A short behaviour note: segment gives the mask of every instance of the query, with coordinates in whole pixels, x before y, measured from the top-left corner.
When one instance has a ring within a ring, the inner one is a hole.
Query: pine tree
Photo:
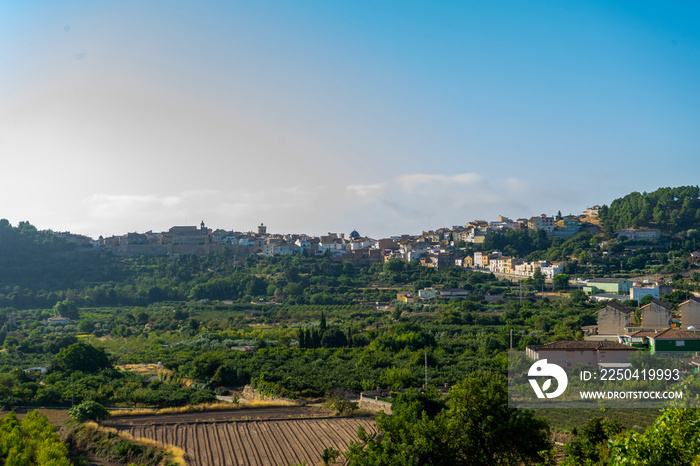
[[[323,335],[323,334],[327,328],[326,320],[324,312],[322,310],[319,328],[320,330],[320,334]]]

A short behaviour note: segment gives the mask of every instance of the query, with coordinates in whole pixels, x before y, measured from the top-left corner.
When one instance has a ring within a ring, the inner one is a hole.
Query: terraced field
[[[285,419],[193,423],[187,424],[162,424],[122,426],[117,427],[136,437],[143,437],[182,448],[188,455],[190,464],[199,466],[278,465],[288,465],[305,461],[310,465],[319,464],[324,447],[332,447],[342,452],[346,450],[351,440],[356,439],[357,430],[360,425],[369,433],[376,433],[375,421],[371,418],[328,418],[324,419]]]

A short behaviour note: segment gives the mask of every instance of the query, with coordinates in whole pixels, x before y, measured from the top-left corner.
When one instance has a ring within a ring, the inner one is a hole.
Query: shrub
[[[69,415],[78,422],[95,421],[100,421],[109,417],[110,413],[105,407],[98,403],[93,401],[85,401],[80,404],[71,408],[69,411]]]

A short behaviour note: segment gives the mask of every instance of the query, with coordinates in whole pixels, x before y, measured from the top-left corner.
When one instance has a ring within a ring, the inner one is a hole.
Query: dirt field
[[[264,407],[250,409],[246,408],[217,411],[151,415],[120,416],[109,419],[102,424],[111,427],[120,428],[139,425],[165,425],[210,422],[229,422],[234,421],[302,419],[328,417],[332,415],[332,411],[314,407]]]
[[[40,408],[36,410],[47,416],[51,424],[59,427],[65,424],[69,419],[67,408],[62,408],[52,409]],[[18,408],[14,411],[20,420],[26,417],[27,413],[36,409],[32,408]],[[0,418],[5,416],[9,411],[0,411]]]
[[[197,466],[278,465],[288,465],[305,461],[310,465],[319,464],[324,447],[332,447],[342,452],[356,436],[358,427],[362,425],[368,433],[376,433],[376,426],[373,418],[317,418],[328,415],[328,411],[309,407],[305,408],[272,408],[203,413],[193,413],[157,416],[124,417],[111,420],[108,424],[137,437],[143,437],[180,447],[188,454],[190,464]]]

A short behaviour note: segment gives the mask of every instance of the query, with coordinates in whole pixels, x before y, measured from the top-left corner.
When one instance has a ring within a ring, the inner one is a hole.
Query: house
[[[514,274],[515,272],[515,268],[519,265],[523,263],[524,261],[523,259],[515,258],[507,258],[503,263],[503,273]]]
[[[633,310],[614,301],[610,301],[605,308],[597,311],[598,321],[598,334],[603,335],[620,335],[625,333],[625,328],[631,326],[631,318],[633,314]]]
[[[71,319],[66,317],[60,316],[54,316],[42,321],[41,322],[41,323],[48,324],[55,324],[53,323],[66,324],[72,321],[71,320]]]
[[[415,296],[416,295],[412,292],[406,291],[402,291],[397,293],[397,295],[396,299],[401,302],[406,303],[410,303],[414,302]]]
[[[555,223],[555,227],[553,233],[553,237],[560,237],[567,238],[572,236],[579,232],[581,225],[580,221],[575,217],[567,217]]]
[[[602,293],[601,293],[590,296],[589,301],[595,303],[605,301],[616,300],[620,301],[619,300],[624,298],[625,297],[617,294]]]
[[[589,217],[598,216],[600,208],[602,208],[598,205],[594,205],[593,207],[588,207],[582,214]]]
[[[472,268],[474,265],[474,260],[472,256],[467,256],[465,257],[460,259],[456,259],[455,261],[455,265],[460,266],[466,268]]]
[[[437,290],[432,287],[428,287],[430,288],[425,288],[421,290],[419,290],[418,294],[421,299],[428,299],[435,298],[437,295]]]
[[[47,366],[34,366],[36,367],[32,367],[25,369],[25,372],[30,373],[46,373],[48,368]]]
[[[525,276],[533,276],[536,269],[539,269],[546,279],[551,279],[555,276],[564,272],[564,266],[561,264],[554,264],[544,260],[543,261],[521,262],[514,265],[513,270],[514,274]]]
[[[465,237],[465,241],[476,244],[483,244],[489,235],[491,234],[492,230],[489,229],[477,228],[468,229]]]
[[[499,251],[495,251],[491,253],[483,253],[478,251],[474,253],[474,267],[477,269],[488,269],[489,263],[492,260],[502,256],[502,253]]]
[[[491,272],[498,273],[507,273],[508,268],[509,264],[511,265],[514,258],[507,256],[501,256],[489,260],[488,268]]]
[[[657,229],[643,228],[636,229],[625,229],[615,232],[618,239],[619,238],[624,237],[631,241],[646,241],[655,242],[660,240],[661,236],[661,231]]]
[[[564,264],[556,264],[552,263],[550,264],[545,261],[542,261],[541,270],[542,274],[544,275],[546,279],[553,279],[557,275],[564,273]]]
[[[528,220],[528,228],[535,231],[544,230],[547,234],[551,234],[554,230],[554,217],[547,217],[546,214],[542,214],[537,217],[533,217]]]
[[[660,299],[660,288],[658,285],[648,286],[640,286],[636,283],[630,288],[629,297],[631,300],[635,300],[641,303],[641,300],[644,296],[649,295],[656,299]]]
[[[640,308],[640,312],[642,317],[641,323],[641,327],[647,329],[660,329],[672,327],[673,324],[672,319],[673,306],[669,304],[654,298],[653,297],[650,303]]]
[[[678,306],[681,316],[681,326],[683,329],[700,328],[700,298],[691,295],[688,300],[682,303]]]
[[[464,299],[469,295],[469,291],[462,289],[456,288],[458,289],[444,289],[440,290],[440,298],[455,298]]]
[[[700,351],[700,337],[695,333],[673,328],[667,328],[663,330],[645,330],[629,333],[621,336],[620,338],[626,345],[642,349],[648,349],[650,353],[663,357],[684,357],[696,352]]]
[[[442,270],[455,264],[454,254],[450,253],[443,253],[441,252],[436,254],[432,254],[428,256],[424,256],[420,258],[420,262],[422,266],[434,268],[438,270]]]
[[[534,360],[547,359],[549,363],[554,363],[564,367],[572,367],[582,363],[595,367],[599,364],[622,363],[628,363],[628,357],[639,349],[614,341],[579,341],[563,340],[550,343],[546,345],[529,346],[525,349],[527,356]]]
[[[389,249],[394,250],[399,248],[399,247],[398,243],[391,238],[382,238],[384,239],[379,239],[376,243],[374,247],[378,249],[383,249],[381,250]]]
[[[594,294],[599,292],[621,294],[627,294],[634,283],[629,280],[614,278],[596,278],[594,279],[589,279],[583,289],[583,291],[590,294]]]

